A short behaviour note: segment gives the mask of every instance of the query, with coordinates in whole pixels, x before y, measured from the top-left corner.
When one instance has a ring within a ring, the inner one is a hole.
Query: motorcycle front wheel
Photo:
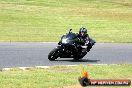
[[[50,61],[53,61],[59,57],[59,50],[56,48],[55,48],[49,53],[48,58]]]

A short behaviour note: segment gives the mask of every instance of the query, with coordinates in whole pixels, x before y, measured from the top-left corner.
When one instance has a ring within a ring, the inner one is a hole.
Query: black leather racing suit
[[[77,34],[77,36],[80,40],[80,44],[83,45],[87,45],[88,47],[87,46],[87,51],[91,51],[89,50],[93,47],[92,46],[90,42],[90,38],[88,34],[84,35],[86,36],[82,36],[79,34]]]

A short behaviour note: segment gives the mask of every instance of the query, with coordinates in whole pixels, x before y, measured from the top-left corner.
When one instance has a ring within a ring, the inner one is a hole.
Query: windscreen
[[[66,35],[62,38],[66,38],[70,40],[77,38],[77,35],[74,33],[70,33]]]

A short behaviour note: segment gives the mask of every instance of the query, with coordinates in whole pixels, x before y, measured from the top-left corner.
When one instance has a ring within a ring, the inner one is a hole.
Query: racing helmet
[[[79,34],[83,35],[81,34],[86,35],[87,33],[87,29],[83,27],[81,27],[79,31]]]

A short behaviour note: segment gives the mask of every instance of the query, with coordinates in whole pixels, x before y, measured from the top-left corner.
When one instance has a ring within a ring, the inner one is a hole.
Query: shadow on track
[[[67,59],[69,60],[57,60],[59,59],[55,60],[56,61],[61,61],[74,62],[91,62],[95,63],[96,61],[96,63],[100,61],[101,60],[92,60],[86,59],[76,60],[70,59],[72,60]]]

